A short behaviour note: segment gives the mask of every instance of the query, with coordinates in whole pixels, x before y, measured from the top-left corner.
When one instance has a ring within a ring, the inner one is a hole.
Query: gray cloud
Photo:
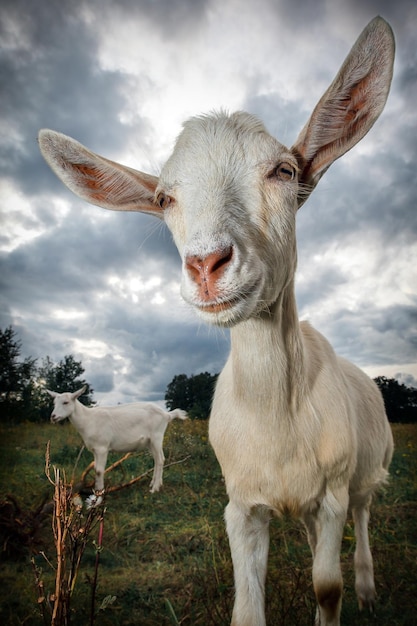
[[[52,4],[46,0],[34,3],[18,0],[14,2],[3,2],[1,8],[2,38],[9,53],[4,55],[1,69],[3,122],[8,132],[0,150],[0,161],[5,175],[17,179],[22,190],[29,195],[44,191],[59,193],[59,182],[50,172],[46,176],[36,140],[38,129],[49,127],[78,138],[101,153],[118,152],[126,143],[131,132],[129,126],[120,122],[119,113],[125,107],[130,77],[120,72],[108,71],[101,69],[97,58],[98,44],[95,29],[88,26],[83,18],[83,7],[95,5],[97,12],[100,4],[68,1]],[[135,132],[146,136],[145,123],[136,117]],[[146,93],[147,83],[145,78],[142,91]]]
[[[176,0],[174,4],[171,0],[161,0],[154,2],[147,0],[122,0],[116,3],[111,0],[107,0],[103,3],[98,0],[95,3],[98,9],[102,9],[104,3],[111,12],[115,11],[125,19],[128,14],[130,20],[148,19],[152,24],[152,27],[161,31],[164,37],[171,39],[177,39],[186,36],[190,29],[195,29],[203,21],[207,8],[212,4],[210,0]]]
[[[382,367],[388,364],[409,363],[414,361],[416,352],[417,320],[416,309],[412,307],[395,305],[382,310],[376,307],[364,306],[358,311],[338,310],[326,328],[326,334],[331,340],[338,353],[350,359],[354,359],[359,366],[366,366],[371,362]]]

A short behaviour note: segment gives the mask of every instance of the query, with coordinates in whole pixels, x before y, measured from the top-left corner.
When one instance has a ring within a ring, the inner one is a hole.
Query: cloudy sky
[[[39,153],[36,139],[39,128],[48,127],[68,134],[106,157],[157,175],[186,117],[215,109],[244,109],[260,116],[271,133],[290,146],[363,27],[378,13],[390,22],[396,35],[397,51],[393,84],[386,109],[368,136],[349,154],[332,166],[298,216],[299,264],[297,282],[298,311],[330,339],[337,351],[374,376],[386,375],[417,386],[417,206],[417,3],[413,0],[118,0],[2,0],[0,4],[0,208],[0,329],[12,324],[23,344],[22,356],[59,360],[69,353],[81,360],[100,404],[143,399],[161,400],[173,375],[220,371],[229,349],[228,332],[205,327],[179,297],[180,261],[165,226],[150,216],[109,212],[77,200],[53,175]]]

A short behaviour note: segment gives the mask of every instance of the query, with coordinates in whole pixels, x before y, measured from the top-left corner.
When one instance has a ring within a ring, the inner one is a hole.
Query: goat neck
[[[273,304],[259,314],[239,324],[231,329],[231,351],[230,358],[233,370],[233,379],[236,394],[249,404],[257,404],[257,415],[260,408],[280,400],[280,406],[271,411],[266,411],[267,414],[276,413],[278,409],[285,414],[296,412],[302,401],[304,394],[305,368],[304,349],[295,300],[293,279],[291,280]],[[274,388],[274,395],[270,392]]]

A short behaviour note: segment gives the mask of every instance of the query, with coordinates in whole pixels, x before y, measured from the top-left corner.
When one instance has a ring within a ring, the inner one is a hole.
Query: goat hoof
[[[102,490],[102,491],[94,493],[86,499],[86,506],[87,510],[90,510],[91,508],[95,508],[101,505],[104,499],[104,490]]]
[[[358,597],[358,602],[359,610],[361,611],[365,609],[366,610],[367,609],[370,614],[374,614],[375,610],[375,601],[373,597],[368,599],[365,599],[360,597],[359,599]]]

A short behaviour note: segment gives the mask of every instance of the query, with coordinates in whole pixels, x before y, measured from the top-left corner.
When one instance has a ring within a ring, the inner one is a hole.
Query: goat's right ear
[[[336,77],[318,103],[292,149],[299,161],[301,189],[299,204],[301,206],[322,176],[333,162],[353,147],[368,132],[383,110],[389,91],[392,77],[395,48],[394,36],[388,23],[380,17],[376,17],[367,26],[360,35],[349,53]]]
[[[51,397],[55,398],[58,394],[57,392],[49,390],[50,389],[45,389],[45,390]]]
[[[158,178],[154,176],[140,172],[104,158],[92,152],[75,140],[63,134],[48,129],[44,129],[39,132],[38,139],[41,152],[46,161],[54,172],[70,190],[88,202],[92,203],[107,209],[126,211],[138,211],[152,214],[163,219],[163,210],[154,201],[155,192],[158,182]]]
[[[87,385],[84,385],[83,387],[76,391],[72,393],[72,398],[75,399],[81,396],[87,389]]]

